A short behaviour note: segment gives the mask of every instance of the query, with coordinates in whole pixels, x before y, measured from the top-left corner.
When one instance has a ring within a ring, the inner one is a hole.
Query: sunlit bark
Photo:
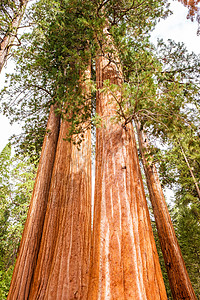
[[[119,63],[116,57],[116,51],[112,51],[115,53],[115,58],[101,56],[96,60],[97,91],[97,113],[102,117],[102,128],[97,128],[96,139],[96,169],[94,207],[94,217],[90,279],[88,296],[87,300],[106,299],[104,300],[113,299],[133,299],[150,300],[167,299],[152,230],[143,186],[133,128],[130,124],[124,128],[119,124],[115,124],[111,119],[116,113],[116,104],[110,92],[102,92],[103,82],[109,79],[111,83],[116,84],[120,86],[122,82],[122,76]],[[116,96],[120,100],[120,91]]]
[[[79,151],[76,146],[72,146],[72,151],[70,165],[70,172],[65,193],[65,202],[61,208],[59,231],[58,230],[56,245],[52,264],[44,299],[86,299],[88,287],[89,272],[90,250],[91,228],[91,153],[90,132],[88,131],[85,135],[85,140],[81,145],[81,150]]]
[[[91,228],[91,135],[89,130],[85,135],[85,139],[81,144],[79,151],[76,145],[65,140],[69,128],[69,124],[63,120],[61,126],[53,173],[47,210],[40,250],[29,299],[60,299],[85,299],[88,287],[90,252]],[[90,70],[87,75],[90,76]]]
[[[19,27],[26,8],[28,1],[29,0],[21,0],[20,3],[18,11],[14,16],[10,27],[11,27],[10,31],[4,36],[0,43],[0,73],[7,59],[10,49],[14,42],[15,41],[17,32]]]
[[[142,160],[147,181],[150,198],[152,205],[156,223],[159,238],[164,259],[168,275],[173,298],[178,300],[183,299],[190,299],[195,300],[196,297],[189,278],[184,262],[178,242],[175,233],[168,209],[165,200],[164,196],[155,165],[152,161],[151,165],[147,160],[148,148],[149,147],[147,138],[143,131],[141,130],[138,122],[136,120],[136,125],[138,134],[139,146],[142,157]]]
[[[32,197],[24,230],[16,263],[13,275],[9,294],[7,299],[13,300],[18,299],[24,300],[28,298],[31,282],[35,267],[40,244],[48,197],[54,162],[59,130],[59,125],[60,121],[59,117],[55,115],[53,106],[51,106],[49,118],[47,126],[47,132],[44,139],[41,156],[38,169]]]

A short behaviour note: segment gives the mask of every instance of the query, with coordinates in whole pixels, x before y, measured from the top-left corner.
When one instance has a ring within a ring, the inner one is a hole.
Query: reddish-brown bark
[[[90,252],[91,228],[91,155],[90,130],[85,135],[85,141],[82,142],[80,152],[76,146],[72,146],[72,151],[70,165],[70,172],[65,192],[65,196],[61,210],[60,219],[60,223],[53,260],[44,299],[50,300],[59,299],[86,299],[88,287],[89,272]]]
[[[85,135],[85,138],[78,151],[77,146],[65,140],[70,125],[66,121],[62,121],[53,172],[43,233],[39,255],[30,294],[28,299],[60,299],[85,299],[88,287],[90,254],[91,226],[91,135],[89,130]]]
[[[49,118],[47,126],[47,132],[44,139],[41,156],[38,169],[32,197],[24,230],[16,263],[9,292],[8,299],[12,300],[17,299],[23,300],[28,299],[29,291],[32,278],[36,263],[42,232],[48,197],[55,156],[56,149],[59,131],[59,125],[60,121],[59,117],[55,115],[53,106],[51,106]]]
[[[110,79],[110,83],[121,85],[121,71],[118,64],[108,60],[107,58],[100,56],[97,60],[96,66],[97,74],[97,112],[102,118],[103,127],[97,128],[96,139],[96,174],[94,206],[94,217],[90,279],[88,296],[87,300],[106,299],[120,299],[133,299],[150,300],[167,299],[152,230],[141,176],[137,151],[133,129],[129,124],[125,129],[119,124],[115,124],[110,119],[116,112],[116,105],[110,93],[101,92],[104,80]],[[116,96],[120,98],[120,93]]]
[[[63,195],[67,186],[69,173],[70,169],[71,149],[71,144],[64,140],[66,137],[66,133],[68,129],[68,123],[62,121],[61,124],[55,159],[51,183],[44,225],[38,258],[36,268],[34,274],[33,281],[31,287],[31,291],[28,299],[43,299],[47,284],[50,273],[51,265],[54,252],[56,244],[56,240],[58,232],[60,222],[60,218],[62,207],[64,206]]]
[[[14,17],[13,18],[11,25],[11,31],[3,37],[2,41],[0,43],[0,73],[6,61],[11,47],[16,38],[16,36],[18,28],[19,27],[23,16],[28,2],[28,0],[21,0],[20,3],[18,11]]]
[[[180,1],[185,6],[188,8],[188,15],[187,17],[193,20],[195,15],[199,15],[200,8],[199,7],[200,0],[177,0]],[[197,18],[198,24],[199,22],[199,18]]]
[[[168,275],[170,285],[173,297],[173,299],[179,300],[182,299],[188,299],[195,300],[196,297],[189,278],[184,262],[178,242],[175,233],[168,209],[165,200],[161,185],[159,179],[157,171],[154,163],[149,164],[146,155],[149,147],[147,138],[143,131],[140,130],[139,124],[136,120],[136,125],[138,134],[139,146],[142,157],[142,160],[147,181],[147,184],[155,218],[157,229],[162,251]]]

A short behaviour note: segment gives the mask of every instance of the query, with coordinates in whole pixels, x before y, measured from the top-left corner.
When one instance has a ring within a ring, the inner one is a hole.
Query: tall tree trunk
[[[70,174],[65,193],[65,202],[61,208],[60,223],[53,260],[44,299],[48,300],[61,299],[79,299],[81,300],[86,299],[88,288],[90,254],[91,226],[91,138],[89,130],[85,135],[85,141],[82,142],[80,152],[76,146],[72,146],[72,150],[70,166]]]
[[[157,171],[154,163],[149,164],[147,160],[148,148],[149,147],[147,138],[143,131],[141,130],[138,121],[135,121],[136,125],[138,136],[140,152],[141,152],[143,165],[147,182],[149,192],[154,214],[159,238],[164,259],[168,275],[173,298],[178,300],[183,299],[196,299],[196,297],[189,278],[184,262],[178,242],[175,233],[168,209],[165,200],[161,185],[159,179]]]
[[[54,114],[54,106],[51,106],[49,118],[47,126],[47,132],[44,139],[41,156],[38,169],[32,197],[25,226],[15,267],[10,288],[9,294],[7,299],[9,300],[19,299],[23,300],[28,299],[29,291],[32,278],[34,271],[39,250],[45,215],[48,197],[54,162],[58,137],[60,118]]]
[[[28,2],[28,0],[21,0],[18,12],[14,15],[11,25],[11,30],[5,35],[0,43],[0,74],[1,72],[3,67],[6,61],[11,47],[16,38],[16,35],[21,22],[23,16]]]
[[[118,124],[114,124],[111,120],[112,116],[116,114],[116,105],[109,92],[101,92],[104,81],[109,79],[111,84],[116,84],[120,86],[122,82],[122,74],[116,58],[108,59],[105,57],[101,56],[97,59],[96,66],[96,77],[98,90],[97,95],[97,113],[102,117],[102,128],[97,128],[96,139],[96,168],[94,208],[94,223],[93,227],[91,267],[88,300],[105,299],[120,299],[163,300],[167,298],[156,249],[144,192],[133,128],[130,124],[125,128]],[[120,101],[120,92],[116,95]]]
[[[90,251],[91,229],[91,134],[89,130],[84,136],[85,140],[80,145],[81,149],[79,151],[76,145],[65,140],[70,125],[66,121],[62,121],[55,161],[46,216],[40,250],[29,299],[51,299],[55,300],[70,299],[85,299],[87,294],[89,274]]]

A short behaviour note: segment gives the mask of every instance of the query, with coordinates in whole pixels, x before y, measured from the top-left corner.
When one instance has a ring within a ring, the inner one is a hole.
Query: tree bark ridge
[[[138,120],[135,121],[138,135],[139,146],[146,178],[151,201],[155,218],[157,229],[162,251],[166,267],[173,298],[177,300],[186,299],[197,300],[189,278],[185,265],[178,242],[175,233],[169,212],[167,207],[162,189],[156,168],[154,163],[148,163],[147,158],[148,148],[149,146],[147,137],[141,129]]]
[[[45,216],[47,203],[52,175],[57,143],[59,131],[60,118],[55,115],[53,104],[50,109],[50,113],[47,127],[47,131],[44,140],[34,188],[26,222],[23,233],[19,251],[17,259],[12,278],[9,294],[7,299],[14,300],[14,299],[23,300],[28,299],[29,292],[32,278],[35,269],[37,257],[39,250],[41,237],[43,229],[43,225]]]
[[[105,299],[120,299],[139,299],[144,300],[167,299],[152,230],[146,201],[143,188],[134,134],[132,125],[127,125],[125,129],[119,124],[115,124],[111,119],[116,113],[116,104],[110,93],[100,91],[104,86],[104,81],[109,79],[111,84],[122,85],[122,74],[119,61],[114,50],[115,55],[114,59],[110,60],[101,54],[96,62],[97,98],[97,112],[100,116],[102,120],[102,128],[97,128],[96,139],[96,174],[95,183],[94,218],[90,278],[88,300]],[[120,100],[120,92],[117,92],[116,96]]]
[[[91,234],[91,134],[89,129],[85,134],[84,139],[80,146],[80,150],[71,142],[66,141],[67,134],[70,125],[67,121],[62,120],[56,155],[47,208],[41,245],[36,268],[30,293],[29,300],[36,299],[61,299],[86,299],[89,276],[90,246]],[[90,77],[90,66],[86,72],[86,76]],[[87,87],[83,87],[83,93],[88,92]]]

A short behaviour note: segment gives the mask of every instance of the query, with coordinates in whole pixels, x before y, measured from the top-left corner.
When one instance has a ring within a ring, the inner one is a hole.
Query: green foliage
[[[24,121],[24,132],[22,136],[15,138],[15,142],[19,145],[18,152],[30,152],[34,150],[34,156],[39,155],[49,108],[52,103],[57,103],[57,112],[71,124],[67,138],[69,140],[75,135],[85,132],[85,124],[91,121],[91,115],[94,111],[91,96],[84,96],[81,87],[85,80],[82,75],[90,60],[94,61],[97,51],[103,51],[103,46],[107,41],[107,36],[102,32],[106,21],[110,33],[116,41],[124,38],[124,31],[128,35],[134,32],[132,40],[134,44],[141,45],[143,38],[149,36],[149,32],[155,25],[158,19],[166,16],[165,1],[156,1],[152,0],[144,1],[107,1],[100,3],[96,1],[82,1],[78,0],[68,1],[51,1],[41,0],[33,4],[29,12],[29,21],[34,25],[31,32],[25,34],[21,40],[22,45],[15,52],[16,66],[16,73],[10,76],[9,85],[1,93],[3,112],[10,117],[11,121]]]
[[[17,0],[12,1],[10,0],[1,0],[0,5],[0,22],[1,26],[0,27],[0,39],[1,39],[10,32],[12,31],[12,21],[15,16],[19,10],[20,9],[21,1]]]
[[[176,224],[177,235],[182,252],[183,256],[189,276],[193,285],[197,298],[198,300],[200,297],[200,279],[199,275],[200,261],[200,238],[199,240],[200,232],[200,224],[194,214],[192,207],[186,206],[181,208],[177,208],[178,212],[176,216],[177,226]]]
[[[36,170],[25,157],[21,158],[11,157],[11,146],[9,143],[2,151],[0,154],[0,299],[5,299],[8,292],[13,269],[25,221],[29,203],[31,197]]]
[[[198,128],[193,123],[193,127],[186,126],[181,128],[181,130],[177,130],[172,133],[174,134],[170,136],[170,143],[168,147],[165,151],[162,151],[162,155],[159,156],[159,170],[163,185],[174,188],[176,200],[180,206],[191,205],[191,210],[192,212],[194,207],[194,213],[199,220],[200,218],[200,206],[199,197],[196,185],[196,183],[199,187],[200,178],[199,174],[200,168],[200,143],[198,134]]]

